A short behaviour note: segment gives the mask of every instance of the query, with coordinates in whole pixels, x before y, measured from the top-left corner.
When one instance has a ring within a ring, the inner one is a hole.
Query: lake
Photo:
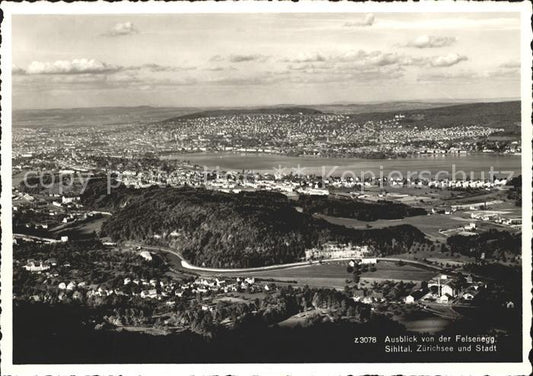
[[[443,178],[456,172],[456,178],[462,179],[460,171],[464,171],[468,176],[481,177],[481,173],[484,173],[484,178],[488,178],[491,167],[496,171],[511,171],[518,175],[521,170],[521,156],[515,155],[502,155],[491,153],[473,153],[465,155],[428,155],[397,159],[326,158],[310,157],[306,156],[298,157],[260,153],[205,152],[193,153],[174,154],[165,158],[176,160],[183,160],[212,169],[219,168],[223,170],[249,170],[274,173],[280,169],[287,173],[300,167],[300,173],[309,174],[338,176],[351,173],[359,177],[365,174],[365,171],[372,171],[377,177],[381,172],[386,176],[392,171],[400,171],[404,177],[410,172],[420,172],[427,169],[433,176],[440,171],[445,171],[438,176]]]
[[[453,320],[440,317],[426,311],[416,310],[399,319],[399,322],[403,324],[408,331],[418,333],[429,333],[434,334],[442,331],[449,327],[453,322]]]

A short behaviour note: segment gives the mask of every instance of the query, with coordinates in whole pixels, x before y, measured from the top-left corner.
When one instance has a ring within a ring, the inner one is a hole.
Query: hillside
[[[320,214],[330,216],[348,218],[352,218],[364,221],[374,221],[380,219],[401,219],[412,216],[427,215],[427,211],[422,208],[411,207],[402,203],[397,203],[389,201],[368,202],[362,201],[356,201],[349,199],[341,199],[329,197],[317,196],[300,196],[296,204],[302,208],[304,213],[313,214]]]
[[[316,115],[323,114],[323,112],[309,107],[264,107],[260,108],[249,108],[227,109],[208,110],[184,115],[167,119],[161,123],[169,123],[180,120],[187,119],[192,119],[210,117],[226,116],[241,115],[262,114],[294,115],[304,114],[302,115]]]
[[[252,192],[232,194],[190,188],[172,189],[151,188],[132,192],[120,187],[102,201],[101,189],[105,189],[104,181],[95,181],[92,188],[82,196],[84,205],[99,207],[103,204],[117,212],[102,226],[102,235],[107,235],[116,241],[125,240],[145,241],[169,245],[176,248],[191,264],[230,268],[263,266],[298,261],[304,254],[304,250],[320,245],[328,241],[351,242],[370,245],[383,254],[406,252],[414,242],[421,243],[426,241],[424,234],[412,226],[404,225],[381,229],[357,230],[331,224],[295,210],[286,197],[280,194],[264,192]]]
[[[198,109],[186,108],[162,107],[139,106],[137,107],[97,107],[62,109],[34,109],[14,110],[12,115],[14,128],[40,128],[95,127],[106,127],[114,125],[134,125],[159,121],[163,120],[171,116],[176,116],[198,111]]]
[[[479,125],[496,128],[504,128],[509,131],[514,131],[520,134],[520,127],[516,125],[519,124],[521,119],[521,112],[520,101],[509,101],[507,102],[483,103],[472,103],[433,108],[402,111],[400,113],[406,116],[402,121],[403,124],[412,126],[437,128],[450,127],[458,125]],[[373,112],[352,115],[356,121],[361,122],[392,119],[399,111],[391,112]]]
[[[380,113],[381,112],[401,111],[416,110],[429,109],[454,105],[454,103],[446,102],[431,102],[409,101],[396,101],[394,102],[372,103],[364,103],[360,104],[354,103],[343,103],[329,104],[310,106],[318,110],[329,113],[342,114]]]
[[[446,127],[458,124],[479,124],[491,127],[501,127],[519,132],[519,127],[513,125],[520,121],[520,101],[483,103],[454,104],[442,102],[408,102],[394,102],[358,104],[289,105],[266,107],[232,108],[214,108],[210,109],[192,108],[136,106],[138,107],[104,107],[61,109],[30,109],[13,111],[13,127],[39,128],[56,127],[104,127],[112,125],[134,125],[160,122],[164,124],[186,119],[192,119],[205,117],[256,114],[317,115],[325,113],[352,115],[356,121],[361,122],[372,120],[387,120],[399,113],[407,115],[403,123],[421,126]]]

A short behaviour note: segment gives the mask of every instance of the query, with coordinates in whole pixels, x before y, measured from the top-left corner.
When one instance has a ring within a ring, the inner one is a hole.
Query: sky
[[[137,106],[141,105],[191,107],[382,102],[412,100],[452,100],[502,98],[518,98],[520,94],[520,18],[518,13],[337,13],[118,15],[18,15],[13,17],[12,41],[13,61],[13,108],[62,108],[108,106]]]

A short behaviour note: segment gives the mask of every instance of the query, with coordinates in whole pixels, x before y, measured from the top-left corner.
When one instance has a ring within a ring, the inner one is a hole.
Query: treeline
[[[506,262],[511,258],[517,258],[521,253],[521,233],[511,233],[507,231],[492,230],[486,232],[471,236],[454,235],[447,239],[447,245],[452,253],[458,253],[480,259],[487,259]]]
[[[83,205],[89,208],[99,210],[106,210],[113,211],[125,205],[129,201],[144,193],[144,190],[140,190],[133,188],[129,188],[124,185],[120,184],[114,179],[108,180],[106,176],[98,176],[92,178],[84,191],[80,196],[80,200]],[[159,189],[158,187],[154,186],[147,189]]]
[[[507,185],[513,187],[509,190],[507,198],[515,201],[515,205],[517,206],[521,206],[522,204],[522,177],[520,174],[519,176],[512,178],[507,184]]]
[[[170,327],[185,327],[194,332],[212,338],[223,334],[227,329],[232,330],[265,328],[279,323],[296,314],[307,311],[313,308],[328,310],[329,317],[320,315],[307,321],[302,325],[313,325],[326,320],[337,320],[346,319],[358,322],[365,322],[371,319],[371,307],[366,304],[356,302],[349,296],[333,289],[311,289],[307,287],[300,289],[294,289],[289,286],[281,288],[275,292],[246,302],[237,302],[219,301],[205,309],[205,301],[200,297],[187,300],[177,300],[173,308],[167,312],[155,314],[145,307],[132,306],[132,301],[109,309],[113,312],[103,318],[108,323],[119,326],[128,325],[152,326],[161,328]]]
[[[229,194],[202,189],[184,188],[152,188],[141,190],[114,189],[109,196],[90,185],[82,200],[92,205],[114,208],[116,212],[102,227],[102,235],[110,236],[115,241],[127,240],[146,241],[175,247],[187,260],[196,265],[225,268],[252,267],[294,262],[303,258],[305,249],[322,246],[327,241],[350,242],[357,244],[367,244],[385,255],[405,252],[415,243],[427,242],[423,233],[414,227],[407,225],[378,229],[357,230],[331,224],[295,210],[286,197],[281,194],[268,192],[242,192],[238,194]]]
[[[323,197],[319,196],[305,196],[301,195],[296,203],[303,208],[304,213],[314,214],[317,213],[330,216],[350,218],[365,221],[374,221],[380,219],[401,219],[407,217],[427,214],[426,209],[413,207],[400,203],[396,203],[389,201],[381,200],[373,203],[353,200]]]

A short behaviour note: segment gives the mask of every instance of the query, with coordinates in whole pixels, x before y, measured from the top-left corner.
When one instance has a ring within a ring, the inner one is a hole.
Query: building
[[[26,265],[24,265],[24,269],[31,272],[39,272],[43,271],[51,269],[50,268],[50,264],[46,262],[39,261],[38,263],[37,261],[30,259],[32,260],[28,260]]]
[[[143,290],[140,295],[142,299],[143,298],[157,298],[157,290],[155,289],[152,289],[148,290]]]
[[[351,258],[358,259],[362,259],[366,255],[370,254],[370,248],[366,245],[361,246],[349,244],[340,244],[332,242],[328,242],[323,245],[320,249],[316,248],[310,249],[305,251],[305,256],[306,260],[321,259]]]
[[[419,300],[426,295],[427,291],[427,290],[420,289],[415,291],[414,291],[409,295],[404,298],[404,302],[407,304],[412,304]]]
[[[147,261],[152,261],[152,257],[150,252],[146,251],[142,251],[138,254]]]
[[[463,299],[469,301],[473,300],[474,296],[473,294],[469,292],[465,292],[462,296]]]
[[[70,197],[62,196],[62,204],[68,204],[73,203],[80,200],[80,198],[78,197]]]
[[[476,223],[472,223],[474,222],[470,223],[469,224],[464,226],[464,230],[468,231],[475,230],[476,228]]]
[[[437,292],[438,296],[442,298],[443,296],[447,295],[450,297],[456,296],[458,292],[455,286],[455,281],[446,275],[440,275],[428,281],[428,288],[437,287]]]

